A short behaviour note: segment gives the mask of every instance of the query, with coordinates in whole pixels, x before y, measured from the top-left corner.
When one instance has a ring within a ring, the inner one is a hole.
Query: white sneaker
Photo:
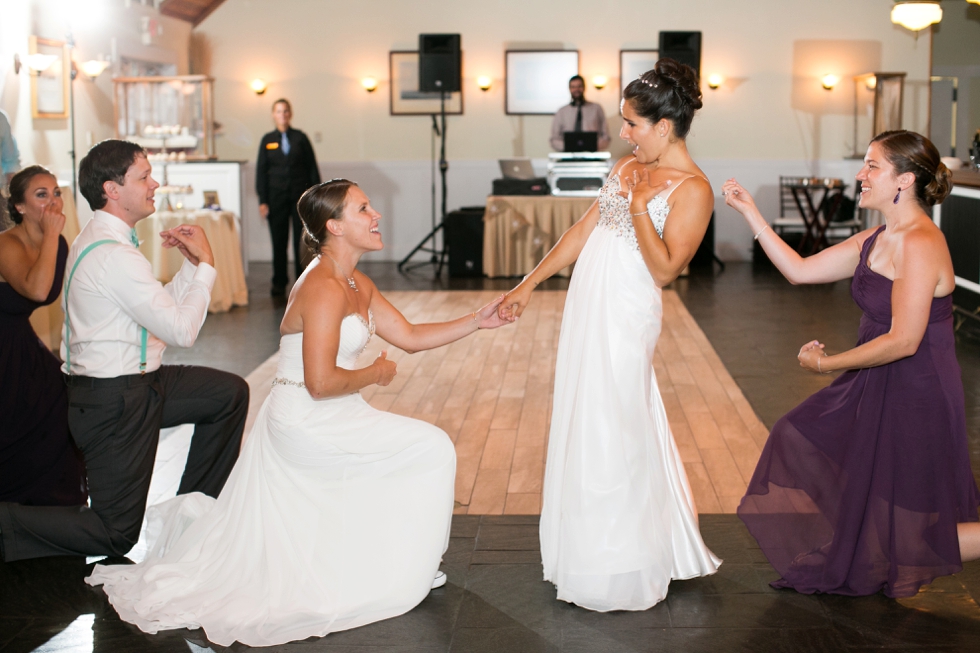
[[[443,587],[447,581],[447,577],[445,573],[441,571],[438,571],[432,583],[431,588],[432,589]]]

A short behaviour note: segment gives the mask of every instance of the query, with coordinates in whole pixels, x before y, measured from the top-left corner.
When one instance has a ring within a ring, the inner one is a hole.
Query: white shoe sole
[[[444,586],[447,582],[447,577],[445,573],[441,571],[438,571],[431,585],[431,589],[435,589]]]

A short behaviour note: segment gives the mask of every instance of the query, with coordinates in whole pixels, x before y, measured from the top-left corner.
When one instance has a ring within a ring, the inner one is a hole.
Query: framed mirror
[[[29,43],[29,53],[51,55],[57,57],[47,69],[40,72],[30,71],[31,87],[32,117],[43,119],[64,119],[69,117],[69,91],[71,64],[69,51],[66,42],[30,36]]]

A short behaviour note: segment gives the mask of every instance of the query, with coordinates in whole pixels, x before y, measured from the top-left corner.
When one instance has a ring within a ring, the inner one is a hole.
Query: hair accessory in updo
[[[623,99],[629,103],[634,112],[652,125],[666,118],[672,123],[674,136],[681,139],[687,137],[694,114],[702,105],[700,85],[696,71],[692,67],[669,58],[663,58],[657,61],[655,68],[642,74],[636,79],[630,82],[624,90]]]

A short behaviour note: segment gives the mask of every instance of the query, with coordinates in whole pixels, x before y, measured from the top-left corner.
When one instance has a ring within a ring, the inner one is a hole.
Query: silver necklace
[[[328,257],[335,265],[337,269],[345,278],[350,288],[352,288],[355,292],[359,291],[356,284],[355,279],[351,276],[347,276],[343,271],[340,265],[333,257],[328,254],[324,252]]]

